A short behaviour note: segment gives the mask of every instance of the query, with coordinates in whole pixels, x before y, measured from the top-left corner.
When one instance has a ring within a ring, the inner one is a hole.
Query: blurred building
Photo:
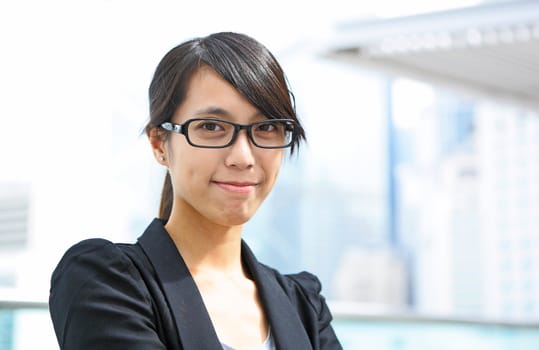
[[[394,173],[395,194],[393,212],[395,218],[395,250],[410,252],[408,264],[410,276],[410,302],[416,310],[431,313],[472,315],[508,319],[538,319],[537,256],[539,211],[537,207],[539,177],[536,166],[538,160],[537,145],[539,67],[535,58],[539,49],[539,7],[536,1],[508,1],[421,15],[381,20],[351,22],[343,24],[331,44],[327,56],[363,69],[370,68],[380,72],[393,81],[393,90],[388,98],[394,153],[390,168]],[[420,89],[414,89],[411,83],[398,89],[399,77],[406,77],[427,83]]]
[[[0,250],[2,258],[0,261],[0,289],[14,288],[17,284],[18,276],[16,272],[21,255],[29,248],[31,221],[31,216],[32,192],[29,184],[12,181],[0,181]]]
[[[347,248],[341,253],[340,264],[336,269],[333,284],[333,299],[381,306],[390,310],[400,310],[406,307],[408,303],[408,273],[405,260],[400,257],[391,249],[370,249],[365,247],[361,248],[356,246]]]
[[[484,295],[485,308],[490,316],[521,319],[539,319],[539,113],[511,106],[506,106],[495,103],[482,103],[477,108],[477,151],[480,161],[478,167],[481,178],[479,203],[482,232],[481,240],[483,247],[483,277],[485,281],[485,289],[490,292]]]

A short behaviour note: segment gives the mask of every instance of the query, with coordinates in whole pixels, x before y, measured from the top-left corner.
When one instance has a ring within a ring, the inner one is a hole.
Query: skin
[[[251,218],[272,189],[278,176],[284,151],[280,149],[260,149],[250,143],[245,131],[241,131],[236,140],[230,147],[219,149],[204,149],[191,146],[183,135],[171,134],[166,140],[155,128],[150,134],[150,142],[157,161],[167,167],[171,176],[174,198],[171,216],[165,227],[181,253],[198,287],[220,341],[239,350],[256,349],[267,338],[268,326],[257,292],[256,286],[247,276],[241,263],[241,239],[242,225]],[[186,98],[174,113],[171,122],[180,124],[191,118],[202,117],[214,117],[244,124],[267,119],[236,90],[212,69],[204,65],[190,79]]]

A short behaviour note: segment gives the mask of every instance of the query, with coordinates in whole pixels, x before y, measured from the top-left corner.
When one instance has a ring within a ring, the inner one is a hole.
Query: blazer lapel
[[[202,298],[190,273],[185,263],[172,240],[160,220],[155,219],[138,240],[140,245],[152,264],[155,270],[174,318],[181,343],[185,350],[214,350],[222,348],[212,324]]]
[[[242,242],[242,258],[257,286],[260,297],[273,334],[277,349],[311,350],[313,349],[308,336],[303,326],[301,321],[288,297],[273,275],[259,263],[245,242]]]

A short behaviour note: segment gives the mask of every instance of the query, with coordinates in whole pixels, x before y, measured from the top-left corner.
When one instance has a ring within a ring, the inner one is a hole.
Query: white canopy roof
[[[411,77],[468,91],[512,100],[539,108],[539,0],[528,0],[489,4],[440,12],[382,20],[364,21],[343,24],[338,27],[336,37],[332,38],[327,56],[382,70],[392,74]]]

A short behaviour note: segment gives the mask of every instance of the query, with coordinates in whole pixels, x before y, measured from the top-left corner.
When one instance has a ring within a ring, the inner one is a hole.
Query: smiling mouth
[[[214,181],[215,184],[222,189],[229,192],[245,194],[251,193],[255,188],[258,185],[255,183],[248,183],[226,182],[222,182]]]

